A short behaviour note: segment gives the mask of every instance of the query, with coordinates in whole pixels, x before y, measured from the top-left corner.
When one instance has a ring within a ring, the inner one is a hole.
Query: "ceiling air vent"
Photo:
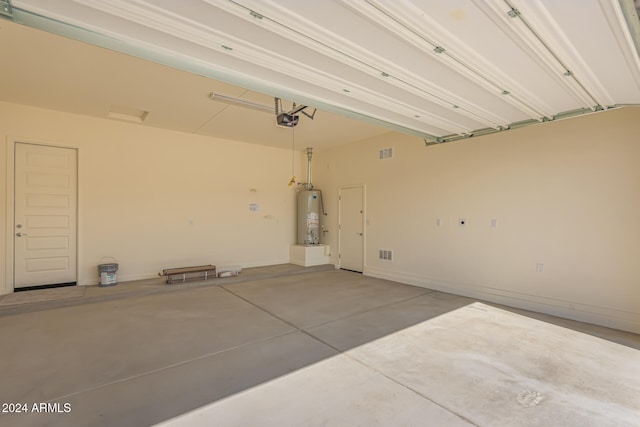
[[[379,250],[379,259],[381,260],[392,261],[393,259],[393,252],[390,250]]]
[[[379,159],[382,160],[389,159],[393,157],[393,148],[386,148],[379,151]]]

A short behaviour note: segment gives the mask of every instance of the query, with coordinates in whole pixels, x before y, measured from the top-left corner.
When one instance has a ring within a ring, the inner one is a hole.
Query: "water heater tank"
[[[317,190],[303,190],[298,192],[297,199],[297,244],[304,245],[316,245],[320,244],[321,197],[321,193]]]

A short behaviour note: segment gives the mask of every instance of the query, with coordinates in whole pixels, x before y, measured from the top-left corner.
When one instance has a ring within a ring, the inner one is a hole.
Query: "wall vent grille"
[[[379,259],[381,260],[392,261],[393,259],[393,251],[389,250],[381,250],[383,249],[379,250]]]
[[[386,148],[379,151],[379,159],[382,160],[389,159],[393,158],[393,148]]]

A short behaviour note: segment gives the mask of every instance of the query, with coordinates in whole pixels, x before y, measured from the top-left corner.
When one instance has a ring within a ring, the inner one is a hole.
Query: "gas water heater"
[[[320,190],[300,190],[297,195],[297,222],[298,226],[297,230],[297,244],[302,245],[316,245],[320,244],[320,232],[321,210],[322,203]]]
[[[297,244],[302,245],[320,245],[320,236],[322,212],[322,195],[320,190],[315,190],[311,181],[311,168],[312,148],[307,148],[308,170],[307,183],[303,183],[304,189],[299,191],[297,195]]]

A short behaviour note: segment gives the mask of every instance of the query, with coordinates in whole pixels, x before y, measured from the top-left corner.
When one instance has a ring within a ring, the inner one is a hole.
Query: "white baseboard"
[[[365,275],[430,289],[483,300],[532,311],[612,328],[636,333],[640,333],[640,313],[600,306],[589,305],[581,303],[560,300],[541,296],[526,294],[518,292],[472,284],[449,283],[441,280],[437,280],[414,274],[398,272],[392,272],[370,267],[365,267]]]

